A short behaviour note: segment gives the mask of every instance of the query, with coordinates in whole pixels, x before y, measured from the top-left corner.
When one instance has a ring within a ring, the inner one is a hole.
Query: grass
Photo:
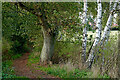
[[[68,63],[63,63],[64,66],[63,67],[61,63],[57,64],[49,65],[47,67],[38,65],[36,67],[32,66],[32,64],[36,64],[40,62],[40,52],[34,52],[29,56],[28,65],[29,66],[37,70],[40,70],[46,72],[48,74],[50,74],[64,79],[65,78],[91,78],[95,77],[91,75],[93,75],[93,72],[89,70],[83,69],[82,70],[73,66],[72,65],[73,62],[68,65],[66,64]],[[68,59],[69,58],[71,58],[77,60],[75,61],[79,61],[80,60],[75,58],[78,57],[78,52],[79,54],[80,47],[76,46],[77,45],[71,44],[69,45],[68,43],[64,44],[65,43],[57,43],[56,46],[55,54],[59,55],[57,56],[56,55],[53,57],[57,57],[57,58],[56,58],[53,60],[58,60],[56,59],[58,58],[64,58],[64,55],[69,55]],[[109,76],[107,74],[103,75],[97,74],[99,75],[95,78],[109,78]],[[58,56],[62,56],[60,57],[59,57]],[[78,63],[77,65],[79,65]],[[70,54],[67,54],[68,53]]]
[[[76,68],[72,70],[73,69],[69,70],[65,67],[61,67],[60,63],[59,65],[53,64],[54,65],[49,65],[46,67],[38,65],[36,69],[36,66],[34,69],[43,71],[47,73],[48,74],[55,75],[53,76],[59,77],[63,79],[68,78],[93,78],[92,73],[93,75],[92,71],[84,69],[85,70],[81,70]],[[34,64],[38,63],[39,60],[36,59],[40,59],[36,57],[34,58],[30,58],[33,56],[29,57],[28,63],[29,62],[28,64],[31,68],[32,64]],[[97,78],[110,78],[107,74],[103,75],[98,74]],[[72,66],[67,66],[70,67]]]
[[[48,74],[55,75],[53,76],[59,77],[64,79],[65,78],[87,78],[93,73],[91,72],[90,72],[82,70],[76,69],[67,71],[69,70],[65,69],[67,68],[61,67],[58,65],[53,65],[45,67],[43,66],[39,66],[38,64],[37,68],[34,69],[39,70],[41,70],[47,73]],[[35,59],[34,57],[34,59],[30,60],[32,59],[29,59],[30,63],[29,61],[29,65],[30,67],[33,63],[39,63],[37,62],[36,62],[36,59],[39,59],[37,58]],[[38,60],[37,61],[40,61]],[[31,61],[32,61],[32,62],[31,63]]]
[[[39,66],[40,70],[46,71],[48,73],[46,74],[51,74],[55,76],[57,76],[61,78],[89,78],[87,77],[91,75],[91,73],[86,71],[82,71],[78,69],[76,69],[72,71],[72,70],[68,72],[67,70],[66,72],[66,69],[58,67],[50,67],[44,68],[46,67]]]

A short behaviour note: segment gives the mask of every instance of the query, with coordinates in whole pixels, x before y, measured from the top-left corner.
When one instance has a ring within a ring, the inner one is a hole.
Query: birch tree
[[[95,48],[99,42],[101,37],[101,31],[102,23],[101,25],[102,19],[101,21],[102,17],[102,7],[101,0],[97,0],[98,6],[97,14],[97,18],[96,29],[97,27],[96,32],[96,37],[93,44],[88,58],[86,62],[90,63],[89,64],[88,68],[89,67],[90,68],[94,59],[94,54]]]
[[[110,14],[105,27],[104,30],[101,40],[100,44],[99,42],[100,46],[103,45],[103,42],[107,42],[109,37],[111,25],[112,24],[112,20],[115,9],[117,5],[118,0],[115,1],[117,2],[115,2],[113,7],[111,11],[110,10]],[[90,63],[89,64],[88,68],[91,68],[92,64],[94,60],[94,56],[95,58],[94,54],[94,50],[92,51],[91,49],[91,53],[90,53],[88,58],[86,62]],[[97,35],[97,34],[96,33],[96,35]],[[100,40],[100,39],[99,38],[99,40]],[[95,42],[94,41],[94,43],[95,43]],[[97,44],[98,44],[98,43],[97,42]]]
[[[102,37],[101,44],[102,45],[104,41],[107,42],[109,38],[111,25],[112,23],[113,16],[117,6],[118,0],[116,0],[113,7],[111,11],[108,19],[105,27],[104,30]]]
[[[114,4],[113,9],[111,9],[109,17],[106,24],[102,38],[100,45],[102,49],[103,48],[104,51],[105,49],[105,47],[104,47],[106,43],[106,41],[107,43],[110,35],[110,30],[112,23],[112,21],[114,17],[114,13],[115,11],[117,6],[118,0],[116,0],[116,2]],[[103,51],[102,58],[102,69],[101,67],[102,71],[103,73],[104,71],[104,61],[105,61],[104,57],[104,53]]]
[[[109,9],[111,12],[112,8],[112,4],[113,0],[110,0],[110,5]]]
[[[86,53],[87,39],[87,26],[86,28],[87,24],[87,0],[84,0],[84,6],[83,19],[83,23],[84,27],[83,32],[83,42],[82,46],[83,50],[81,58],[83,64],[86,60]]]

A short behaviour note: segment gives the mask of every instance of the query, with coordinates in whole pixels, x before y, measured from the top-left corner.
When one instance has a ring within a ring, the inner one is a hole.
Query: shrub
[[[11,52],[12,50],[14,54],[19,54],[23,53],[27,51],[26,49],[28,48],[25,48],[29,46],[24,45],[28,43],[27,42],[26,38],[19,35],[13,35],[11,36],[12,46],[11,44],[12,48],[11,46]]]

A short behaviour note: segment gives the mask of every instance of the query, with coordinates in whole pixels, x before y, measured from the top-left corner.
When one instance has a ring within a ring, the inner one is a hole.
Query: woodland
[[[119,41],[120,35],[120,0],[114,0],[116,1],[111,0],[108,2],[103,2],[100,0],[96,0],[96,2],[88,2],[87,0],[83,0],[83,2],[2,2],[2,41],[0,41],[0,45],[2,45],[2,79],[24,79],[26,80],[38,78],[43,79],[43,78],[47,79],[51,79],[56,78],[61,80],[64,79],[81,78],[85,79],[92,78],[120,78],[120,40]]]

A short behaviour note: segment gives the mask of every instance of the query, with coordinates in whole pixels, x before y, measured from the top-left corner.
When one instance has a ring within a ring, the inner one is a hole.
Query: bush
[[[22,54],[20,54],[21,53],[17,51],[19,47],[13,46],[14,45],[19,45],[15,42],[10,42],[10,40],[6,39],[3,37],[2,42],[3,42],[2,47],[2,59],[3,61],[8,60],[13,60],[20,57]],[[26,48],[23,48],[25,49],[21,49],[25,51]],[[18,52],[19,54],[15,54]]]
[[[11,43],[3,37],[2,40],[2,53],[7,53],[8,51],[11,47],[10,45]]]
[[[23,53],[27,51],[26,49],[28,48],[25,48],[29,46],[24,45],[28,43],[27,42],[26,38],[19,35],[13,35],[11,36],[12,46],[11,44],[12,48],[11,46],[11,52],[12,50],[14,54],[19,54]]]
[[[81,48],[79,44],[76,44],[68,42],[56,42],[55,47],[55,49],[54,54],[52,59],[53,63],[58,63],[56,64],[61,63],[65,63],[69,60],[70,60],[74,62],[75,62],[76,59],[78,59],[78,56],[80,60],[80,52]],[[74,60],[75,61],[73,61],[73,60]]]

